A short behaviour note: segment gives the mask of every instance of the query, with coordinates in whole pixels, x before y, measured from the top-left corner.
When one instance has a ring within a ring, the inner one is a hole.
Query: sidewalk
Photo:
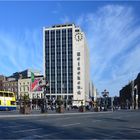
[[[65,111],[64,113],[56,113],[56,111],[47,110],[49,111],[46,113],[40,113],[40,110],[33,110],[31,114],[19,114],[19,111],[17,110],[15,111],[0,111],[0,118],[4,118],[19,117],[31,117],[46,116],[50,116],[65,115],[73,115],[86,114],[90,114],[105,113],[112,113],[112,111],[98,112],[93,112],[89,111],[83,112],[78,112],[78,110],[74,111],[76,110]]]

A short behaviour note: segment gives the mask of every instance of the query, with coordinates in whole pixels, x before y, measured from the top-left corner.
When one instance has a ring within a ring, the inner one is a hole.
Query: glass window
[[[78,81],[77,84],[80,84],[80,81]]]
[[[77,86],[77,89],[80,89],[80,86]]]
[[[1,93],[0,91],[0,97],[4,96],[3,95],[2,91]]]
[[[11,101],[11,105],[15,105],[17,103],[15,101]]]
[[[77,94],[81,94],[80,90],[79,92],[78,90]]]
[[[80,76],[77,76],[77,80],[80,80]]]
[[[4,97],[8,97],[8,93],[4,93]]]
[[[80,56],[80,52],[77,52],[77,56]]]
[[[80,60],[80,57],[78,57],[77,60]]]
[[[78,62],[78,66],[80,66],[80,62]]]
[[[13,93],[9,93],[9,97],[14,97]]]
[[[77,72],[78,75],[80,75],[80,72]]]
[[[75,32],[79,32],[79,29],[76,29]]]
[[[80,67],[77,67],[77,70],[80,70]]]

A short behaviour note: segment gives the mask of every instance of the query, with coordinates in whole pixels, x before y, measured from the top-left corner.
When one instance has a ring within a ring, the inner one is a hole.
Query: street
[[[25,115],[27,116],[2,117],[2,115],[0,115],[0,139],[140,139],[140,111],[138,110],[132,110],[126,111],[120,110],[122,111],[110,112],[96,112],[78,113],[52,114],[48,114],[37,116],[33,116]]]

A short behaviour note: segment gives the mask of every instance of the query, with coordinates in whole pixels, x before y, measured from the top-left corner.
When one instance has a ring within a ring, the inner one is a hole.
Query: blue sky
[[[103,1],[99,2],[89,1],[90,2],[79,1],[63,2],[59,1],[55,2],[28,2],[0,2],[0,69],[0,73],[7,76],[17,71],[21,71],[28,68],[38,69],[43,71],[42,44],[42,28],[45,26],[50,26],[55,24],[68,23],[74,23],[77,25],[79,25],[86,34],[90,51],[91,77],[93,81],[99,92],[103,91],[105,88],[109,91],[111,96],[118,95],[119,90],[126,84],[131,80],[134,79],[140,70],[140,9],[139,11],[140,2],[134,2],[130,1],[122,2],[107,2]]]

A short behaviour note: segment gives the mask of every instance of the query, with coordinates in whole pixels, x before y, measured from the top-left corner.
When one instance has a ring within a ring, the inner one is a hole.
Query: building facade
[[[10,76],[7,78],[15,78],[17,80],[22,78],[26,78],[31,77],[31,72],[33,72],[35,76],[40,76],[41,74],[42,73],[38,70],[31,69],[27,69],[25,70],[20,72],[16,72],[14,73]]]
[[[18,82],[18,94],[20,95],[18,95],[21,100],[22,96],[27,95],[28,95],[31,100],[36,99],[40,99],[44,97],[44,93],[42,89],[39,84],[40,80],[41,82],[43,78],[43,76],[36,76],[33,83],[31,80],[31,77],[27,78],[19,79]]]
[[[134,102],[134,106],[138,106],[136,107],[140,108],[140,74],[139,72],[135,80],[134,81],[134,94],[133,98]]]
[[[43,30],[43,34],[44,56],[44,76],[49,83],[49,85],[46,90],[47,97],[50,99],[53,98],[57,99],[59,97],[66,100],[73,100],[72,104],[75,105],[81,105],[81,101],[82,101],[84,105],[86,101],[89,97],[90,87],[89,56],[89,52],[88,49],[85,35],[79,27],[77,27],[73,24],[66,24],[62,25],[56,25],[48,28],[44,28]]]
[[[133,80],[126,85],[119,91],[120,97],[120,102],[121,108],[129,108],[136,109],[140,108],[140,73],[139,73],[136,78],[136,79]]]
[[[18,81],[14,78],[5,78],[7,79],[3,80],[2,84],[4,92],[5,91],[10,91],[15,93],[16,97],[17,100],[18,98]]]
[[[19,93],[18,91],[19,97],[21,100],[21,97],[25,95],[29,95],[29,98],[33,98],[32,97],[30,93],[31,89],[31,78],[27,78],[23,79],[19,79],[18,82],[18,89]]]
[[[0,75],[0,89],[2,92],[3,88],[3,81],[5,81],[6,77],[2,75]]]
[[[16,98],[17,102],[20,98],[20,94],[21,96],[24,92],[25,94],[30,93],[27,91],[30,91],[30,87],[29,85],[31,80],[30,76],[31,78],[31,72],[34,73],[35,78],[36,77],[42,77],[40,78],[44,77],[42,76],[40,71],[39,70],[27,69],[25,70],[20,72],[16,72],[12,74],[13,75],[7,77],[2,75],[0,75],[0,90],[9,91],[14,92],[16,96]],[[19,86],[19,81],[21,80],[21,84],[20,82],[21,88]],[[35,96],[33,97],[36,97],[36,92],[33,94],[31,94]],[[40,95],[37,95],[37,97],[40,97]],[[22,81],[23,78],[23,83]],[[27,82],[26,80],[27,78]]]

